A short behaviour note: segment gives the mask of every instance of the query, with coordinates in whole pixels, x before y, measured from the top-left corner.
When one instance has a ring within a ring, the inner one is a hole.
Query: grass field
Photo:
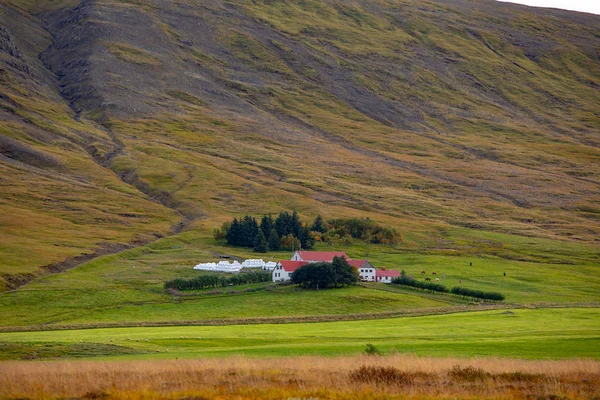
[[[297,291],[292,287],[229,295],[172,296],[163,290],[163,282],[176,277],[192,277],[201,273],[191,269],[195,262],[217,260],[215,254],[229,254],[249,258],[257,255],[244,249],[225,247],[195,230],[159,240],[146,246],[99,258],[66,272],[40,279],[14,292],[0,294],[0,308],[5,316],[1,323],[3,327],[35,325],[51,326],[102,323],[131,323],[202,320],[253,317],[302,316],[388,312],[420,308],[428,309],[464,303],[448,296],[427,296],[410,290],[397,293],[361,288],[321,291]],[[420,254],[401,247],[367,246],[358,241],[349,247],[318,247],[346,251],[352,258],[368,258],[375,266],[402,270],[421,279],[420,271],[426,270],[428,275],[435,271],[447,287],[459,285],[475,289],[502,292],[506,297],[506,303],[557,303],[561,304],[594,303],[599,301],[600,276],[597,265],[592,262],[598,253],[596,249],[573,245],[557,249],[551,248],[552,242],[539,239],[524,239],[501,242],[506,237],[496,236],[488,238],[526,256],[525,248],[532,258],[547,245],[547,262],[526,262],[491,256],[482,256],[477,252],[454,255],[444,250]],[[264,254],[265,259],[286,259],[291,256],[288,252]],[[220,291],[237,290],[233,287]]]
[[[203,399],[207,398],[264,399],[306,398],[335,399],[446,399],[450,398],[497,399],[577,399],[592,398],[600,389],[600,362],[590,360],[530,361],[507,359],[418,358],[411,356],[396,355],[387,357],[370,356],[269,358],[260,360],[241,357],[192,360],[107,362],[93,361],[24,363],[20,362],[4,362],[0,371],[0,398],[21,398],[44,399],[56,398],[111,399]]]
[[[0,341],[5,350],[1,352],[3,358],[44,358],[44,351],[54,357],[88,357],[96,355],[93,350],[99,346],[113,346],[103,358],[124,358],[131,359],[220,357],[238,355],[256,356],[335,355],[360,354],[369,342],[386,354],[400,353],[424,356],[542,358],[600,358],[600,308],[567,308],[562,309],[531,309],[499,310],[441,315],[373,320],[314,323],[202,326],[148,327],[0,333]]]

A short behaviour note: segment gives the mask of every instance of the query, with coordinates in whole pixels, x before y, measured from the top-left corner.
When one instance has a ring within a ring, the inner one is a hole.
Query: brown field
[[[310,357],[255,359],[238,357],[223,359],[146,361],[9,362],[0,364],[0,397],[44,399],[56,398],[119,399],[188,399],[219,398],[253,399],[264,398],[376,399],[384,398],[476,398],[513,399],[587,399],[600,397],[600,362],[588,360],[532,361],[493,358],[481,359],[422,358],[403,355],[392,356]]]

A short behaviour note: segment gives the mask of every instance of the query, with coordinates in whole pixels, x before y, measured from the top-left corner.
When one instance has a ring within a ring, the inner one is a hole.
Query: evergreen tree
[[[272,229],[269,236],[268,242],[268,246],[271,251],[276,251],[280,250],[281,246],[281,240],[275,229]]]
[[[290,222],[290,232],[288,232],[292,234],[297,238],[301,237],[300,236],[301,231],[302,227],[302,224],[296,211],[293,211]]]
[[[291,216],[288,212],[280,212],[280,213],[276,220],[275,219],[274,227],[281,238],[291,233],[292,233],[290,228]]]
[[[260,229],[261,229],[265,237],[269,238],[272,230],[274,227],[274,221],[271,215],[264,215],[262,218],[260,225]]]
[[[265,253],[267,252],[267,241],[265,236],[262,231],[263,230],[258,230],[258,233],[255,238],[253,242],[254,250],[254,252]]]
[[[326,233],[327,231],[327,227],[323,219],[319,214],[314,221],[310,229],[313,231],[322,233]]]
[[[312,237],[309,230],[305,227],[301,227],[298,239],[300,240],[301,245],[302,249],[307,249],[305,250],[311,249],[314,245],[314,237]]]
[[[254,218],[248,215],[246,215],[243,219],[241,223],[242,227],[242,242],[240,245],[248,247],[253,247],[255,238],[258,233],[259,229],[258,224]]]
[[[226,235],[226,240],[228,244],[233,245],[242,245],[243,236],[242,227],[240,223],[238,222],[237,218],[234,218],[228,231]]]

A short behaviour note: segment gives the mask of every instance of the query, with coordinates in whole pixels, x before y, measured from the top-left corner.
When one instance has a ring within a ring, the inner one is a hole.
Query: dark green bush
[[[334,257],[332,263],[323,262],[307,264],[297,269],[291,276],[291,282],[305,287],[324,289],[330,287],[335,287],[354,284],[358,281],[359,277],[358,269],[349,265],[344,257]]]
[[[419,281],[409,277],[405,276],[399,276],[401,277],[394,278],[391,283],[395,284],[404,285],[418,288],[428,290],[439,292],[449,292],[448,288],[441,284],[436,283]]]
[[[368,343],[366,348],[364,352],[368,355],[382,355],[382,354],[373,344],[369,343]]]
[[[245,272],[235,275],[227,277],[222,275],[212,274],[202,275],[188,280],[181,278],[177,278],[173,280],[169,281],[164,284],[165,289],[190,290],[195,290],[218,287],[225,287],[233,285],[241,285],[251,283],[270,282],[272,279],[272,273],[265,271],[253,271],[251,272]]]
[[[495,301],[503,301],[506,297],[500,293],[494,292],[486,292],[479,290],[465,288],[459,287],[453,287],[450,292],[454,294],[463,296]]]

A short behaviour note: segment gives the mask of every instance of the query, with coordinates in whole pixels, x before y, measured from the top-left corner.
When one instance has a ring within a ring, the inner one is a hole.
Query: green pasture
[[[560,309],[530,309],[500,310],[433,316],[409,317],[368,321],[348,321],[344,322],[208,326],[147,327],[0,333],[0,357],[5,359],[18,358],[61,357],[77,357],[84,358],[96,356],[97,349],[104,349],[109,356],[104,358],[187,358],[242,355],[253,356],[328,355],[357,354],[363,351],[367,343],[373,344],[385,354],[396,352],[427,356],[544,358],[600,358],[600,308],[564,308]]]
[[[5,327],[36,325],[62,325],[73,326],[100,323],[130,323],[209,320],[213,319],[358,314],[447,307],[456,304],[464,304],[464,300],[442,295],[428,295],[412,290],[381,291],[384,285],[375,285],[371,288],[356,287],[321,291],[297,290],[294,286],[274,287],[254,292],[244,292],[248,288],[265,287],[271,284],[210,289],[198,292],[193,296],[173,296],[163,289],[164,282],[177,277],[189,278],[204,273],[191,269],[197,262],[218,260],[218,254],[227,254],[245,258],[261,257],[267,260],[289,259],[291,252],[268,253],[261,256],[246,249],[223,246],[201,232],[191,231],[163,239],[142,247],[99,258],[68,271],[39,279],[16,291],[0,294],[1,325]],[[419,253],[400,247],[367,245],[356,240],[351,246],[316,246],[321,250],[344,250],[351,258],[367,258],[376,266],[405,271],[419,279],[438,277],[447,287],[458,286],[504,293],[507,304],[556,303],[562,304],[595,303],[600,302],[600,276],[598,264],[593,263],[595,253],[593,249],[574,245],[549,251],[549,263],[520,261],[493,256],[482,256],[476,253],[453,255],[443,251]],[[521,243],[511,236],[496,234],[492,239],[508,248],[526,248],[527,243]],[[553,243],[537,239],[519,238],[523,241],[531,241],[530,252]],[[221,294],[209,294],[217,289]]]

